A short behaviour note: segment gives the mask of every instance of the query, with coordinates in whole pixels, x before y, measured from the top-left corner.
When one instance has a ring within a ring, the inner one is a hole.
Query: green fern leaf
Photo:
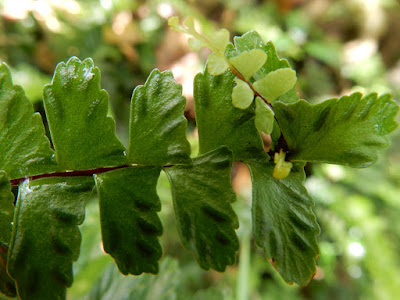
[[[100,207],[101,226],[104,250],[111,255],[115,259],[119,269],[124,275],[131,274],[138,275],[144,272],[154,273],[158,273],[158,261],[162,255],[162,251],[157,237],[162,234],[162,227],[161,222],[157,214],[161,209],[161,204],[158,196],[156,192],[156,187],[161,168],[157,167],[132,167],[107,172],[95,176],[99,195]]]
[[[65,299],[67,287],[71,286],[73,280],[72,267],[72,262],[78,259],[81,239],[81,235],[78,226],[83,222],[85,213],[85,204],[92,194],[93,182],[92,177],[70,177],[56,178],[52,177],[34,180],[30,182],[27,180],[20,186],[16,210],[13,223],[13,231],[8,256],[8,271],[11,277],[16,281],[18,293],[22,300],[42,300]]]
[[[200,266],[206,270],[212,268],[218,271],[224,271],[227,265],[235,264],[236,258],[236,252],[240,246],[234,229],[239,227],[237,218],[229,203],[235,201],[235,194],[231,185],[230,175],[232,163],[232,154],[226,147],[222,147],[195,158],[192,165],[180,165],[164,168],[170,181],[179,233],[184,246],[192,251]]]

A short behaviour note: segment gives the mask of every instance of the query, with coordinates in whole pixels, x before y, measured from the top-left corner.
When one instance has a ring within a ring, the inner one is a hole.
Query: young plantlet
[[[195,23],[193,17],[189,17],[184,20],[183,26],[179,24],[179,17],[174,16],[174,17],[169,18],[168,23],[172,30],[185,33],[194,37],[189,40],[189,45],[193,48],[197,50],[202,47],[206,47],[215,52],[209,55],[207,63],[207,68],[211,75],[216,76],[220,75],[228,69],[229,65],[228,61],[225,56],[225,50],[229,42],[229,31],[225,29],[218,30],[209,34],[202,34],[198,32],[195,27]]]
[[[274,158],[275,166],[273,172],[273,177],[278,180],[280,180],[286,178],[290,173],[292,167],[292,163],[285,161],[286,153],[283,151],[281,149],[279,153],[275,153]]]

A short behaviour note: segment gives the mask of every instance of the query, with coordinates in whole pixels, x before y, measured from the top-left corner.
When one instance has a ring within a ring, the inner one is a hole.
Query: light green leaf
[[[217,53],[222,56],[226,48],[229,43],[229,37],[230,35],[228,30],[223,28],[210,34],[207,34],[206,38],[209,43],[210,47],[211,50]]]
[[[274,119],[273,130],[270,135],[271,139],[271,144],[270,149],[273,150],[274,150],[276,145],[278,141],[281,136],[281,132],[278,124],[275,118]]]
[[[208,57],[207,62],[207,69],[210,74],[216,76],[220,75],[226,71],[228,69],[229,65],[225,57],[219,55],[215,53],[211,53]]]
[[[189,48],[193,51],[199,51],[204,45],[205,44],[201,41],[195,38],[192,38],[188,40]]]
[[[256,98],[255,119],[255,126],[258,130],[263,132],[268,135],[273,131],[274,121],[274,113],[268,105],[259,97]]]
[[[256,72],[253,76],[255,80],[259,80],[265,77],[269,73],[278,69],[291,67],[286,59],[280,59],[277,54],[274,46],[272,42],[264,43],[262,39],[259,34],[255,31],[249,31],[241,36],[235,37],[234,40],[234,46],[230,44],[226,49],[225,54],[228,59],[235,57],[244,52],[250,51],[254,49],[260,49],[267,55],[267,59],[263,66]],[[278,100],[288,103],[295,102],[299,100],[295,89],[293,88],[286,93],[278,98]]]
[[[191,31],[192,31],[196,32],[194,18],[191,16],[188,17],[184,19],[186,20],[183,21],[183,25],[189,29]]]
[[[241,74],[244,78],[248,80],[251,76],[263,66],[267,59],[267,55],[260,49],[254,49],[248,52],[243,52],[239,55],[228,60]]]
[[[184,21],[182,27],[179,23],[179,18],[175,16],[168,19],[168,23],[172,30],[185,33],[190,35],[199,41],[197,44],[198,46],[200,43],[204,46],[207,47],[212,51],[216,53],[220,56],[223,57],[226,48],[229,43],[229,31],[225,29],[221,29],[217,31],[213,32],[209,34],[202,34],[198,32],[195,27],[195,21],[193,17],[187,17]]]
[[[234,80],[236,84],[233,89],[232,94],[232,103],[234,107],[241,109],[246,109],[250,106],[254,99],[254,93],[247,83],[237,78],[234,79]]]
[[[138,275],[144,272],[154,273],[158,273],[158,261],[162,255],[162,251],[157,236],[162,235],[162,225],[157,213],[161,208],[160,200],[156,192],[156,187],[161,168],[159,167],[133,167],[115,170],[100,174],[95,175],[100,204],[100,208],[101,226],[104,250],[108,253],[115,259],[119,269],[124,275],[131,274]]]
[[[232,58],[237,56],[245,52],[249,52],[255,49],[262,49],[265,45],[262,39],[259,34],[255,31],[254,30],[246,33],[241,36],[235,36],[234,39],[234,48],[228,49],[227,48],[227,53],[226,53],[229,58]]]
[[[253,196],[252,212],[253,220],[253,232],[257,244],[264,249],[267,257],[286,282],[291,283],[295,282],[300,285],[306,285],[316,272],[315,260],[319,254],[316,237],[319,233],[319,227],[311,208],[314,204],[303,185],[305,174],[302,166],[296,166],[287,178],[278,181],[271,176],[275,165],[271,162],[248,164],[252,176]]]
[[[9,242],[11,238],[12,227],[12,223],[14,212],[14,197],[11,191],[11,186],[9,181],[4,171],[0,171],[0,292],[10,297],[16,297],[16,290],[14,281],[10,278],[6,270],[7,266],[7,258],[8,248]]]
[[[93,187],[93,179],[89,177],[53,177],[34,180],[30,182],[27,180],[20,186],[13,226],[13,234],[9,248],[8,263],[8,270],[11,277],[15,279],[19,296],[23,299],[35,300],[52,299],[65,299],[67,287],[71,286],[73,280],[72,267],[72,262],[78,260],[81,237],[78,227],[84,220],[84,210],[86,201],[90,198]]]
[[[53,152],[50,147],[50,143],[46,136],[42,120],[39,113],[35,113],[31,103],[25,95],[23,89],[19,86],[13,85],[11,75],[8,67],[4,64],[0,64],[0,170],[6,171],[10,179],[18,178],[54,171],[55,164],[52,158]]]
[[[235,200],[235,194],[232,188],[230,176],[232,161],[232,153],[225,147],[221,147],[215,150],[195,158],[192,165],[183,165],[164,168],[170,181],[174,203],[174,207],[177,220],[178,230],[184,246],[193,252],[200,266],[204,269],[212,268],[218,271],[224,271],[227,265],[235,264],[236,252],[240,246],[234,229],[239,227],[237,217],[229,204]]]
[[[168,19],[168,24],[171,28],[172,30],[177,31],[183,31],[184,29],[179,23],[179,17],[177,16],[173,16]]]
[[[184,111],[186,104],[185,99],[182,95],[182,86],[176,83],[170,71],[161,72],[157,69],[152,71],[147,80],[145,85],[136,87],[132,95],[129,139],[129,149],[128,158],[131,163],[153,165],[159,166],[173,164],[190,163],[190,145],[186,138],[187,119],[184,116]]]
[[[280,59],[276,52],[275,48],[272,42],[268,42],[263,48],[263,49],[267,55],[267,60],[263,67],[255,74],[254,79],[258,80],[262,78],[267,74],[273,71],[280,69],[287,68],[291,67],[286,59]],[[293,86],[290,90],[278,97],[275,101],[281,101],[285,103],[293,103],[299,100],[299,96],[297,94],[295,87]]]
[[[205,153],[221,146],[225,145],[233,152],[234,160],[253,160],[262,159],[266,157],[261,138],[257,130],[254,125],[254,108],[250,107],[245,110],[235,108],[232,104],[232,92],[235,76],[229,70],[222,75],[215,77],[206,72],[195,77],[194,88],[194,95],[196,119],[199,135],[199,139],[200,153]]]
[[[44,87],[44,102],[51,135],[55,150],[59,170],[78,170],[120,165],[125,164],[124,147],[115,135],[115,122],[108,114],[108,95],[106,91],[100,89],[100,72],[91,59],[80,60],[73,56],[67,63],[62,62],[57,65],[51,84]]]
[[[254,88],[265,98],[270,102],[274,101],[275,99],[284,94],[294,87],[297,80],[295,71],[289,68],[285,68],[281,69],[278,69],[269,73],[263,78],[253,83]]]
[[[357,167],[365,167],[377,160],[377,151],[387,147],[391,142],[386,135],[393,131],[398,125],[395,120],[399,107],[387,94],[379,97],[375,94],[370,94],[363,97],[360,93],[355,93],[348,96],[344,96],[339,99],[331,99],[316,105],[312,105],[303,100],[292,104],[276,103],[274,107],[278,122],[289,148],[289,159],[293,161],[304,161],[342,164]]]

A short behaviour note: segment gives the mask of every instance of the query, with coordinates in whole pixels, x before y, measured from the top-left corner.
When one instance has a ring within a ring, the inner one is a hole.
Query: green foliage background
[[[163,1],[101,0],[36,1],[28,1],[28,5],[15,5],[20,1],[0,1],[2,14],[0,21],[0,58],[12,68],[14,83],[22,85],[38,112],[44,113],[41,100],[43,84],[49,83],[56,64],[74,55],[82,58],[91,57],[102,72],[102,87],[108,91],[119,137],[127,146],[129,105],[133,88],[144,81],[154,67],[172,70],[176,79],[184,85],[184,94],[188,100],[185,114],[189,121],[193,153],[197,153],[196,133],[191,89],[194,75],[203,68],[207,53],[193,54],[188,48],[185,36],[168,30],[167,17],[173,14],[185,16],[191,15],[200,20],[204,27],[226,27],[233,35],[256,29],[265,41],[272,40],[281,56],[288,58],[299,79],[297,86],[300,96],[318,104],[319,100],[355,91],[367,92],[392,93],[395,99],[400,99],[400,51],[397,38],[400,34],[400,5],[396,0],[352,1],[314,0],[310,1],[294,0],[258,1],[253,0]],[[245,168],[239,164],[234,167],[233,185],[240,197],[233,205],[241,224],[238,231],[241,247],[238,264],[221,273],[201,270],[192,256],[180,244],[175,222],[168,181],[163,174],[159,180],[158,190],[162,204],[160,216],[164,229],[161,241],[164,251],[158,276],[147,274],[138,277],[121,275],[110,257],[102,251],[98,215],[97,199],[88,203],[85,222],[80,226],[83,235],[80,259],[74,264],[74,283],[67,295],[71,299],[394,299],[400,285],[400,222],[398,217],[400,212],[400,139],[398,130],[392,137],[392,147],[380,155],[378,162],[368,169],[351,169],[343,166],[321,165],[308,165],[306,186],[316,203],[314,210],[321,228],[321,234],[318,238],[321,252],[316,278],[306,287],[288,286],[265,260],[262,251],[256,248],[251,236],[250,205],[251,188]]]

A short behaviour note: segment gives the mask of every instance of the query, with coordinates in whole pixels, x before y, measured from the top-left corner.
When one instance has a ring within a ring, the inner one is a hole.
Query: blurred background
[[[192,82],[196,73],[202,71],[208,52],[203,50],[195,54],[188,49],[186,35],[168,30],[167,19],[171,16],[194,16],[204,28],[227,28],[234,37],[255,28],[266,42],[272,39],[281,57],[287,58],[298,75],[298,91],[302,98],[314,103],[354,91],[385,93],[392,93],[395,99],[400,99],[400,2],[395,0],[230,0],[158,0],[146,1],[122,0],[0,0],[0,59],[10,65],[15,83],[22,85],[37,111],[45,114],[41,101],[43,84],[49,83],[56,64],[72,56],[91,57],[102,72],[102,86],[110,94],[111,112],[116,119],[118,135],[126,145],[128,134],[129,105],[133,87],[144,83],[150,71],[156,67],[162,70],[171,69],[177,81],[181,83],[188,102],[185,114],[189,122],[189,138],[196,156],[197,145],[192,90]],[[321,252],[316,277],[305,287],[286,285],[251,239],[251,183],[245,166],[236,164],[233,171],[233,184],[239,198],[234,207],[240,219],[239,237],[241,241],[238,263],[223,273],[201,270],[190,253],[181,246],[176,229],[168,181],[162,173],[158,187],[163,207],[161,214],[165,232],[161,238],[164,251],[159,275],[121,276],[110,258],[102,252],[97,202],[97,198],[88,203],[85,223],[81,227],[83,239],[80,259],[74,264],[75,281],[68,293],[68,299],[241,299],[400,299],[400,129],[392,137],[392,146],[380,155],[378,162],[366,169],[354,169],[332,165],[308,165],[306,186],[316,203],[314,210],[321,228],[321,234],[318,238]]]

